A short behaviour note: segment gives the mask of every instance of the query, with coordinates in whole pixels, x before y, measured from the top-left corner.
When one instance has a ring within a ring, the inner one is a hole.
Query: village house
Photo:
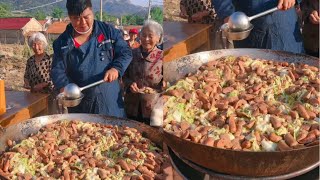
[[[43,31],[43,26],[35,19],[31,17],[15,17],[13,18],[0,18],[0,43],[11,44],[24,44],[29,36],[34,32]]]
[[[66,27],[69,23],[68,21],[57,21],[59,22],[54,22],[47,28],[46,33],[49,40],[54,40],[58,38],[60,34],[61,34],[65,31]]]

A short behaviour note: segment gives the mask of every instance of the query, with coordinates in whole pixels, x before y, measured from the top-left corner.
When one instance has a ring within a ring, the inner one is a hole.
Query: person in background
[[[180,17],[183,18],[188,19],[188,22],[191,23],[214,24],[217,20],[217,16],[215,12],[215,11],[211,5],[211,2],[207,0],[181,0],[180,3]]]
[[[157,45],[161,44],[163,40],[163,29],[161,25],[155,21],[151,20],[147,20],[144,24],[139,35],[141,41],[141,45],[139,48],[133,49],[133,59],[127,70],[123,79],[124,81],[126,91],[125,100],[126,112],[129,118],[137,120],[149,124],[151,112],[154,105],[158,97],[158,92],[162,86],[162,73],[163,51],[157,48]],[[147,94],[145,90],[151,90],[155,92],[153,93]]]
[[[188,23],[207,24],[209,24],[213,25],[211,30],[210,31],[211,49],[220,49],[225,48],[224,43],[222,40],[220,28],[223,23],[223,20],[218,19],[217,15],[213,6],[212,5],[210,0],[181,0],[180,3],[180,17],[186,19],[188,19]],[[226,48],[233,48],[233,46],[232,41],[228,41],[227,43],[226,41]]]
[[[281,10],[258,18],[251,21],[254,27],[250,34],[246,39],[239,41],[234,41],[235,48],[256,48],[265,49],[280,50],[292,52],[297,53],[304,53],[303,43],[302,36],[300,30],[297,13],[294,7],[296,0],[225,0],[213,0],[211,1],[214,6],[216,11],[219,18],[224,20],[224,22],[228,22],[229,16],[236,11],[244,12],[247,16],[251,16],[275,7],[277,7]]]
[[[129,42],[130,37],[127,31],[125,30],[123,30],[123,36],[125,41],[129,43],[128,40]]]
[[[304,45],[306,53],[306,54],[311,55],[317,57],[319,57],[319,24],[320,20],[319,13],[319,0],[302,0],[301,6],[302,14],[302,19],[304,23],[303,28],[303,33],[302,31],[304,41]]]
[[[46,51],[48,44],[46,37],[40,32],[36,32],[31,35],[28,41],[28,45],[33,49],[34,55],[29,58],[26,65],[24,77],[24,87],[28,89],[33,93],[41,93],[52,94],[49,98],[48,106],[49,114],[53,114],[56,113],[56,107],[53,92],[53,84],[50,77],[50,74],[52,62],[52,57],[47,54]]]
[[[140,43],[136,41],[136,39],[138,36],[138,30],[136,29],[130,29],[129,32],[130,39],[128,40],[129,46],[133,49],[140,47]]]
[[[120,32],[110,25],[100,21],[94,20],[94,14],[92,8],[92,4],[90,0],[67,0],[66,7],[71,23],[67,26],[65,31],[54,41],[53,46],[54,52],[51,76],[56,89],[63,93],[64,87],[70,83],[74,83],[81,87],[104,79],[105,83],[89,88],[83,91],[84,96],[80,104],[76,107],[68,108],[68,111],[72,113],[80,113],[103,114],[118,117],[125,117],[123,100],[119,80],[122,76],[132,60],[132,52],[130,48],[123,38]]]

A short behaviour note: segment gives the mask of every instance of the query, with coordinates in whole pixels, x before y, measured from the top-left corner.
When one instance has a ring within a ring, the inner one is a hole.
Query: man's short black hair
[[[91,0],[67,0],[66,6],[68,13],[68,15],[71,15],[80,16],[80,15],[85,9],[89,7],[90,8],[92,8],[92,5]]]

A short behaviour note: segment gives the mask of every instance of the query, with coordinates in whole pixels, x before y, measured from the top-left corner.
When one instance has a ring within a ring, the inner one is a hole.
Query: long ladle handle
[[[98,85],[106,81],[102,80],[99,80],[101,81],[98,81],[94,83],[88,85],[80,88],[80,92],[81,91],[88,88]]]
[[[279,9],[276,7],[273,8],[268,10],[260,13],[253,16],[249,17],[249,21],[253,20],[254,19],[265,15],[276,11]]]

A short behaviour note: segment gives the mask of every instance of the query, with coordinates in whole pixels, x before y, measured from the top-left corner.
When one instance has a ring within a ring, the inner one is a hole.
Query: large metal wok
[[[319,162],[319,145],[295,150],[280,152],[253,152],[229,150],[215,148],[192,142],[179,138],[169,133],[165,132],[163,134],[165,143],[182,157],[204,167],[217,172],[235,175],[252,176],[250,177],[274,176],[288,174],[314,165]],[[254,49],[229,49],[225,50],[217,50],[204,52],[193,54],[176,59],[176,60],[164,63],[164,80],[170,82],[171,84],[184,77],[189,73],[194,73],[203,64],[221,57],[230,55],[239,56],[247,55],[253,58],[268,59],[278,61],[284,61],[292,63],[303,63],[315,66],[319,66],[319,59],[304,55],[278,51]]]
[[[96,123],[126,126],[130,127],[135,128],[140,131],[143,136],[148,138],[159,146],[162,146],[163,141],[158,129],[145,125],[145,124],[130,120],[112,117],[102,115],[84,114],[58,114],[60,115],[43,116],[27,120],[17,124],[10,126],[6,128],[0,128],[0,155],[1,151],[5,151],[7,147],[7,143],[6,143],[8,139],[14,140],[18,142],[28,137],[32,133],[36,133],[42,127],[46,125],[57,121],[64,120],[78,120],[86,122],[92,122]]]

